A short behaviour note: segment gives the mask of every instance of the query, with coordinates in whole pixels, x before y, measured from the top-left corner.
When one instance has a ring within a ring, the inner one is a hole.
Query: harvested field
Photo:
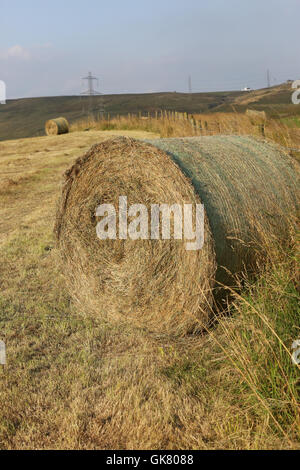
[[[269,261],[259,268],[259,278],[255,284],[246,282],[232,304],[230,318],[219,317],[219,324],[205,335],[176,339],[149,334],[146,330],[130,324],[127,320],[107,322],[82,308],[70,298],[57,259],[53,234],[57,199],[61,189],[61,174],[94,144],[121,134],[140,139],[154,139],[156,135],[138,131],[120,131],[106,132],[94,131],[0,143],[0,182],[11,178],[17,184],[0,194],[0,324],[1,338],[6,344],[7,365],[0,367],[0,449],[294,449],[299,448],[299,369],[292,363],[290,346],[299,333],[299,315],[295,283],[297,270],[295,245],[278,249],[272,240]]]

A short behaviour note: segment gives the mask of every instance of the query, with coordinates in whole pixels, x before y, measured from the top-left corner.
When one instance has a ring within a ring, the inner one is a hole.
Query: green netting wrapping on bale
[[[217,282],[226,283],[232,282],[232,275],[255,266],[256,252],[263,237],[287,237],[290,216],[296,215],[298,170],[295,162],[278,147],[250,137],[224,136],[211,137],[164,139],[143,142],[128,138],[118,138],[95,145],[66,172],[62,193],[57,212],[55,231],[63,267],[71,293],[84,307],[105,318],[131,321],[160,333],[181,334],[201,329],[210,321],[214,290]],[[120,196],[128,196],[128,205],[143,204],[149,208],[154,204],[194,204],[202,202],[205,208],[204,245],[201,250],[187,251],[183,240],[133,240],[129,239],[101,240],[96,235],[96,207],[100,204],[108,203],[118,207]]]
[[[225,284],[231,281],[230,273],[234,275],[244,269],[255,265],[255,251],[267,239],[286,238],[291,218],[296,216],[299,199],[299,165],[278,146],[262,140],[247,136],[205,136],[200,138],[164,139],[152,141],[152,144],[168,153],[172,159],[191,181],[196,192],[204,203],[213,235],[218,266],[217,281]]]

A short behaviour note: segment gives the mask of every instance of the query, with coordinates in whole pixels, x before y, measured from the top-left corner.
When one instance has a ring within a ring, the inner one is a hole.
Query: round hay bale
[[[45,125],[45,131],[48,136],[64,134],[69,132],[69,124],[67,120],[63,117],[59,117],[59,118],[48,120]]]
[[[253,123],[264,123],[267,119],[267,117],[265,111],[260,111],[251,109],[247,109],[246,112],[246,114],[250,119]]]
[[[158,333],[182,334],[200,329],[209,322],[215,282],[227,283],[232,281],[229,273],[234,274],[255,264],[254,248],[250,244],[264,237],[283,235],[287,224],[286,216],[295,212],[297,204],[296,195],[297,189],[296,172],[293,161],[277,147],[250,137],[224,136],[166,139],[143,142],[127,138],[119,138],[96,145],[66,172],[62,195],[57,213],[55,231],[67,281],[74,298],[97,314],[108,318],[121,318],[136,322]],[[203,202],[206,209],[204,247],[197,251],[186,251],[183,240],[98,240],[96,233],[96,208],[99,204],[110,203],[118,207],[119,196],[127,196],[129,204],[144,204],[150,208],[151,204],[194,204]]]
[[[146,326],[153,331],[181,334],[199,328],[199,321],[207,324],[209,315],[208,305],[212,303],[212,291],[216,266],[215,261],[214,246],[207,219],[205,223],[205,243],[202,250],[188,252],[181,240],[100,240],[96,234],[96,221],[95,213],[97,206],[102,203],[112,203],[117,209],[120,196],[128,196],[128,206],[136,203],[144,204],[148,207],[152,204],[168,204],[201,203],[191,184],[174,162],[163,152],[149,144],[127,138],[119,138],[96,145],[67,172],[57,216],[55,231],[69,287],[74,297],[87,307],[103,317],[114,318],[122,318]]]

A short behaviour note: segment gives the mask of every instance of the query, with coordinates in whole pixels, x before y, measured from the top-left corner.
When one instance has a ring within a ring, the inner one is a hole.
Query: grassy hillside
[[[238,112],[244,112],[247,108],[265,111],[269,117],[277,118],[296,115],[300,115],[300,107],[293,104],[291,100],[293,91],[291,87],[291,83],[286,83],[268,88],[253,91],[239,95],[233,98],[231,103],[223,103],[216,109],[220,112],[225,112],[234,109]]]
[[[102,97],[82,97],[78,96],[34,98],[13,100],[9,100],[6,105],[0,105],[0,140],[14,139],[44,135],[44,126],[46,120],[62,115],[72,122],[87,117],[90,109],[96,117],[104,105],[105,112],[114,116],[118,114],[125,115],[129,113],[141,113],[154,112],[158,110],[174,110],[184,112],[196,113],[209,111],[227,102],[231,102],[233,98],[239,96],[242,92],[220,92],[218,93],[196,93],[192,95],[181,93],[163,93],[116,95],[106,95]]]
[[[193,114],[231,111],[244,112],[248,107],[260,110],[265,110],[270,117],[284,117],[296,115],[300,115],[300,106],[296,106],[291,103],[292,90],[290,84],[284,84],[278,86],[260,90],[254,90],[250,92],[227,92],[195,93],[191,95],[183,93],[163,93],[141,94],[109,95],[90,97],[70,96],[34,98],[12,100],[8,100],[7,105],[0,105],[0,140],[14,139],[44,135],[44,126],[46,120],[63,115],[72,123],[80,119],[85,119],[91,112],[96,118],[102,108],[113,117],[117,115],[126,115],[130,113],[152,113],[161,110],[184,112]]]

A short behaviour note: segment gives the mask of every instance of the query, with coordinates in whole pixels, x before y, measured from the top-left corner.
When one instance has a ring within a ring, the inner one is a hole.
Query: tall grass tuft
[[[299,278],[299,234],[292,237],[292,244],[288,247],[274,245],[272,251],[268,250],[268,259],[264,261],[260,271],[260,275],[254,281],[246,277],[240,285],[240,291],[232,290],[233,301],[229,308],[230,318],[222,318],[217,329],[209,332],[219,349],[222,359],[233,375],[237,374],[239,386],[239,401],[244,403],[253,417],[253,427],[257,423],[265,422],[270,434],[279,436],[291,444],[300,439],[300,383],[299,366],[292,361],[292,345],[295,340],[300,338],[299,293],[297,289]]]

